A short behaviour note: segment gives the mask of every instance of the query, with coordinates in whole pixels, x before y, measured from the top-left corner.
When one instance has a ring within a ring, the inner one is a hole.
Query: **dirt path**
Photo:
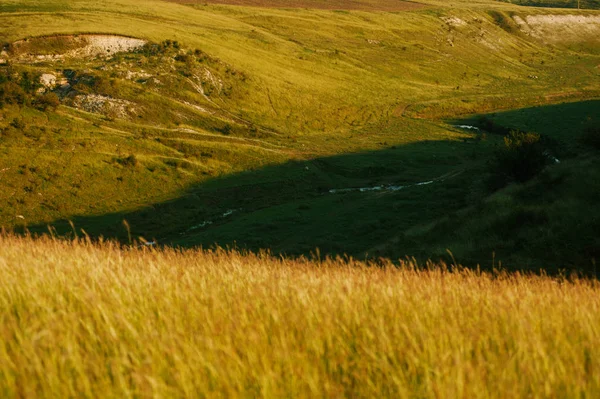
[[[137,124],[133,124],[134,126],[139,127],[156,129],[160,131],[177,132],[192,134],[194,136],[220,139],[224,142],[229,142],[241,145],[242,146],[279,154],[285,154],[292,155],[296,153],[289,148],[270,143],[264,140],[239,137],[230,137],[218,134],[203,132],[190,128],[171,128],[173,129]],[[134,135],[127,131],[113,127],[102,125],[100,128],[103,132],[110,133],[123,137],[130,137]],[[64,111],[58,111],[59,114],[81,122],[91,122],[84,118],[76,116]],[[64,106],[70,110],[78,112],[86,112],[77,109]]]

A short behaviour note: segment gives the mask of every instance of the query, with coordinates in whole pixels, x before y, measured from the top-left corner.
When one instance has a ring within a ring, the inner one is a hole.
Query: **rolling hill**
[[[466,2],[400,2],[250,1],[220,2],[111,0],[106,2],[49,0],[30,2],[11,0],[0,3],[0,41],[5,43],[0,60],[3,106],[0,115],[0,224],[13,231],[72,233],[127,239],[140,237],[163,244],[187,246],[233,245],[254,250],[265,248],[290,255],[303,255],[319,248],[322,253],[398,259],[408,255],[422,259],[448,257],[448,249],[462,264],[487,266],[500,259],[507,267],[555,271],[565,268],[589,272],[599,250],[597,208],[594,191],[597,151],[583,137],[598,126],[600,82],[600,14],[593,11],[525,7],[492,1]],[[504,136],[513,128],[539,133],[544,139],[548,159],[560,159],[526,182],[512,181],[490,189],[488,182],[496,172],[490,164],[502,148]]]
[[[565,1],[426,0],[419,2],[395,0],[1,0],[0,11],[0,397],[35,398],[77,397],[174,398],[222,397],[515,398],[595,397],[600,388],[599,274],[596,263],[600,256],[600,16],[595,0]]]

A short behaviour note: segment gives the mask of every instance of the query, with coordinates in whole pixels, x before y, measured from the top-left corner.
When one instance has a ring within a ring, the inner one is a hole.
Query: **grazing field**
[[[165,0],[181,4],[215,4],[256,7],[273,8],[307,8],[329,10],[352,10],[375,11],[406,11],[418,9],[426,6],[417,2],[397,0],[336,0],[332,1],[314,0],[210,0],[206,1],[198,0]]]
[[[24,238],[0,236],[0,309],[0,396],[5,397],[333,397],[467,397],[471,398],[592,397],[600,390],[600,288],[596,281],[498,273],[482,273],[432,264],[422,269],[408,261],[397,268],[384,262],[370,265],[348,259],[294,260],[224,251],[187,251],[122,248],[114,244]]]
[[[505,1],[511,3],[525,6],[538,7],[560,8],[583,9],[600,9],[600,3],[595,0],[510,0],[498,0],[501,1]]]
[[[591,274],[600,255],[598,204],[594,189],[597,166],[596,134],[600,109],[600,16],[597,12],[523,7],[490,0],[412,3],[374,0],[279,2],[216,4],[209,2],[50,0],[4,0],[0,6],[0,226],[18,232],[47,232],[49,224],[58,234],[72,235],[71,223],[94,237],[112,237],[126,243],[130,234],[163,244],[187,247],[221,245],[256,251],[267,248],[278,254],[303,255],[319,248],[323,253],[396,259],[408,256],[448,260],[448,248],[463,265],[489,267],[496,259],[515,269],[576,270]],[[540,135],[544,166],[522,182],[505,174],[494,162],[505,150],[505,138],[514,128]]]

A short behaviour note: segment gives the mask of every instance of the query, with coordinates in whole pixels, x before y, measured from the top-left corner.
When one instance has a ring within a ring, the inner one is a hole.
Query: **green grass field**
[[[596,1],[592,0],[528,0],[514,0],[510,1],[506,0],[509,3],[521,5],[525,6],[538,7],[561,8],[584,9],[591,9],[596,10],[600,8],[600,4]],[[504,2],[505,0],[499,0]]]
[[[432,1],[417,7],[357,0],[345,7],[306,2],[238,2],[232,5],[214,3],[112,0],[108,2],[12,1],[0,4],[0,42],[5,42],[5,76],[51,74],[67,85],[52,89],[61,99],[58,108],[41,109],[35,94],[22,105],[6,103],[0,112],[0,224],[9,229],[48,232],[48,225],[63,235],[75,232],[124,240],[140,237],[166,244],[186,246],[233,245],[253,250],[268,248],[278,253],[298,256],[318,249],[324,253],[396,259],[410,256],[447,259],[449,250],[466,265],[489,265],[499,259],[509,268],[590,271],[599,244],[594,233],[599,221],[581,216],[582,204],[596,208],[589,180],[581,170],[595,173],[596,151],[578,139],[599,112],[600,41],[594,11],[581,11],[582,21],[571,21],[572,11],[523,7],[490,1],[449,5]],[[457,128],[460,124],[476,124],[483,113],[505,129],[533,130],[552,142],[551,155],[562,160],[526,184],[513,184],[498,191],[488,189],[490,161],[502,146],[503,135]],[[60,55],[80,51],[87,33],[132,36],[150,42],[145,48],[101,57]],[[587,232],[585,240],[566,239],[575,228]],[[533,203],[528,198],[544,197],[550,185],[556,197]]]

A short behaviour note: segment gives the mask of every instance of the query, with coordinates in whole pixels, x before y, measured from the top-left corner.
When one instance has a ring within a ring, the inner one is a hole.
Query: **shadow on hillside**
[[[474,139],[461,141],[430,141],[383,149],[379,151],[342,155],[287,163],[214,179],[190,188],[184,195],[171,201],[153,204],[134,211],[96,216],[78,216],[71,218],[78,231],[82,229],[93,237],[103,236],[127,242],[129,238],[123,220],[128,221],[133,239],[142,236],[148,241],[187,247],[220,245],[255,250],[266,248],[278,254],[307,255],[319,248],[321,254],[333,255],[348,254],[355,256],[397,256],[414,255],[429,256],[428,249],[409,239],[397,243],[392,251],[379,252],[377,247],[391,238],[401,236],[405,230],[433,221],[450,211],[462,208],[469,193],[469,180],[463,172],[466,165],[472,165],[481,147]],[[61,236],[73,234],[69,221],[59,220],[51,224]],[[48,232],[47,226],[28,226],[32,233]]]
[[[527,132],[537,132],[570,145],[590,124],[600,124],[600,99],[540,106],[507,111],[503,111],[481,115],[476,115],[453,121],[452,123],[476,125],[482,121],[492,122],[491,126],[484,127],[493,133],[505,134],[511,129],[516,129]],[[494,127],[499,130],[494,132]]]
[[[559,147],[569,148],[562,163],[550,166],[538,177],[525,184],[514,185],[491,195],[483,186],[489,157],[502,140],[501,135],[491,134],[485,139],[478,133],[462,141],[437,141],[421,142],[369,152],[348,154],[287,163],[213,179],[189,188],[185,194],[171,201],[153,204],[134,211],[96,216],[80,216],[71,218],[77,230],[83,229],[92,237],[114,238],[123,242],[140,237],[161,244],[185,247],[216,245],[251,250],[269,249],[273,254],[310,255],[318,248],[321,255],[349,255],[360,258],[385,258],[397,259],[412,255],[419,261],[443,259],[469,266],[494,267],[500,259],[506,268],[538,270],[543,267],[551,274],[567,269],[590,271],[590,260],[600,257],[600,241],[596,233],[600,228],[600,202],[596,199],[600,188],[600,156],[578,144],[578,139],[591,119],[600,114],[600,100],[502,112],[486,116],[498,126],[540,132],[555,140]],[[74,234],[68,221],[57,221],[51,224],[60,235]],[[34,233],[48,232],[46,225],[28,227]],[[476,116],[453,123],[474,124]],[[130,233],[124,226],[123,219],[130,225]]]

